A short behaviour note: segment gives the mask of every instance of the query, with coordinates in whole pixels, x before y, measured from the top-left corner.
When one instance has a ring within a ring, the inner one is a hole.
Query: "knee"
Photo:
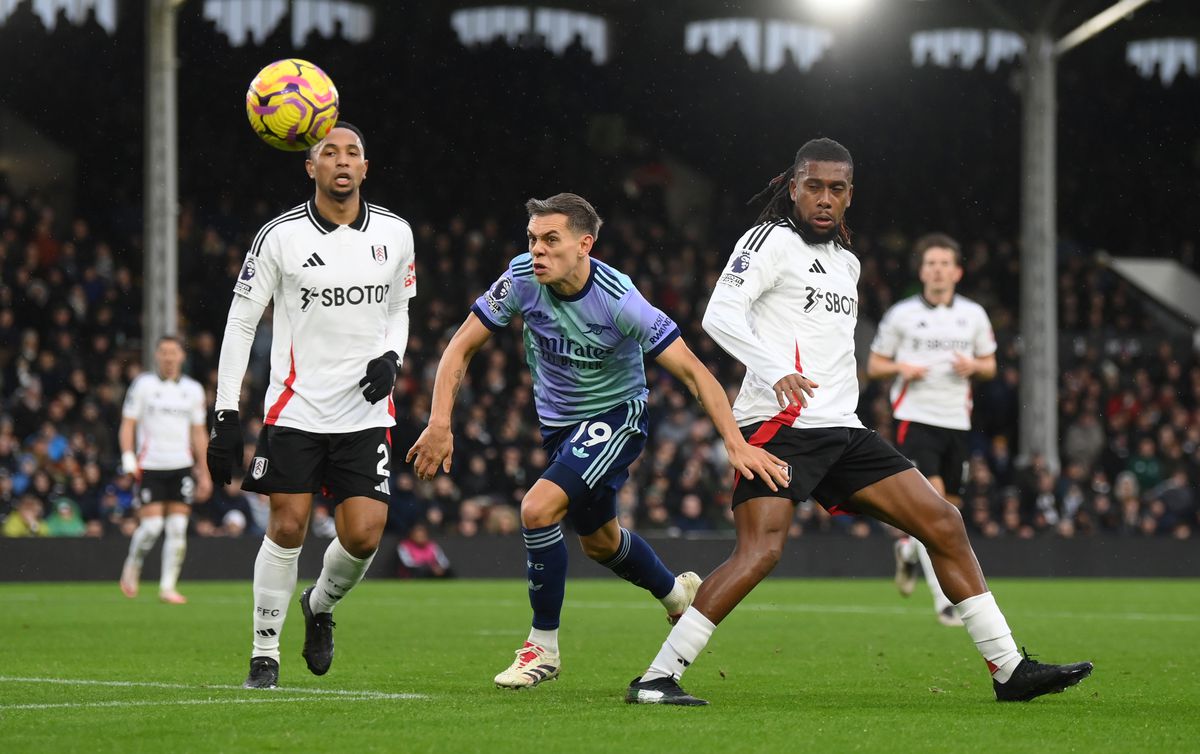
[[[382,526],[360,526],[351,531],[337,533],[338,539],[344,550],[352,556],[360,559],[368,557],[374,553],[378,548],[382,533]]]
[[[958,508],[943,499],[936,515],[929,520],[929,540],[936,545],[949,546],[956,546],[966,541],[966,531],[961,512]],[[927,542],[927,547],[931,544]]]
[[[757,542],[744,549],[738,548],[737,558],[742,564],[743,568],[759,580],[764,578],[771,573],[778,563],[782,554],[782,544],[763,542]]]
[[[287,515],[272,515],[268,529],[268,535],[271,540],[281,547],[297,547],[302,545],[306,530],[306,521]]]
[[[551,506],[543,505],[527,497],[521,503],[521,518],[522,526],[526,529],[536,529],[554,525],[558,521]]]

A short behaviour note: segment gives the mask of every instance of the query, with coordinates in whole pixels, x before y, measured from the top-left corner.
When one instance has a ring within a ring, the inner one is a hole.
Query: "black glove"
[[[365,376],[359,381],[359,386],[364,388],[363,392],[364,398],[373,405],[391,394],[400,364],[400,358],[394,351],[390,351],[372,360],[367,364]]]
[[[231,481],[233,469],[241,470],[244,448],[244,441],[238,412],[233,410],[218,410],[215,414],[215,420],[211,431],[207,452],[207,462],[211,478],[215,487],[227,484]]]

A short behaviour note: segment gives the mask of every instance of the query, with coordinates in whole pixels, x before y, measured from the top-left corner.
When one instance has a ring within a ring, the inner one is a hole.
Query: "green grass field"
[[[320,679],[309,674],[299,654],[304,625],[294,605],[284,632],[280,690],[255,692],[239,689],[249,663],[249,583],[183,583],[190,605],[160,606],[152,583],[132,602],[112,584],[0,584],[5,616],[0,644],[0,752],[216,752],[253,751],[536,752],[1030,751],[1200,751],[1200,581],[995,581],[992,585],[1020,643],[1047,661],[1094,660],[1096,673],[1073,690],[1024,704],[994,703],[987,673],[964,630],[939,626],[923,592],[904,602],[885,580],[768,580],[723,624],[684,680],[685,689],[712,702],[708,708],[632,707],[621,702],[625,686],[652,659],[668,629],[661,610],[649,596],[616,579],[569,582],[561,636],[563,677],[522,693],[496,689],[490,678],[508,664],[528,627],[524,584],[512,581],[366,582],[337,609],[337,657],[331,672]]]

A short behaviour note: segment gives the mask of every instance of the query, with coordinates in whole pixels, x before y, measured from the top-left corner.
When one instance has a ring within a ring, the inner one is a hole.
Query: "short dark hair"
[[[530,198],[526,203],[525,207],[530,217],[537,215],[562,214],[566,216],[568,228],[579,234],[589,234],[596,238],[603,222],[594,208],[586,199],[574,193],[560,193],[545,199]]]
[[[850,152],[838,142],[829,138],[817,138],[807,142],[797,151],[793,165],[793,176],[797,173],[800,166],[809,161],[843,163],[848,165],[850,169],[850,176],[853,176],[854,163]]]
[[[156,347],[168,342],[172,342],[178,345],[182,349],[186,351],[186,347],[183,339],[181,336],[173,334],[166,334],[159,337],[156,344]]]
[[[923,264],[925,252],[932,248],[944,248],[952,251],[956,265],[962,268],[963,260],[961,248],[958,242],[947,234],[939,232],[933,232],[920,237],[914,244],[914,261],[918,268]]]
[[[352,131],[357,137],[360,143],[364,159],[366,154],[365,139],[361,129],[349,122],[341,120],[338,120],[330,130],[338,128],[343,128]],[[325,140],[323,139],[312,145],[306,152],[306,161],[312,159],[313,150]]]

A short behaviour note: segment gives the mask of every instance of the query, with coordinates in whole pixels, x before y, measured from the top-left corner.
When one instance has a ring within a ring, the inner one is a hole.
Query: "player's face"
[[[312,152],[306,166],[309,176],[315,180],[317,190],[340,202],[354,196],[365,178],[368,165],[361,142],[354,132],[345,128],[334,128]]]
[[[816,240],[823,243],[835,239],[847,208],[850,206],[853,191],[851,167],[844,162],[805,161],[789,184],[790,197],[794,203],[796,218],[807,226]]]
[[[924,252],[919,272],[919,278],[922,283],[927,294],[939,295],[953,290],[962,277],[963,271],[957,260],[953,250],[941,247],[931,247]]]
[[[594,238],[590,233],[577,234],[569,228],[567,215],[557,214],[535,215],[530,218],[527,230],[529,249],[532,256],[534,274],[540,284],[551,286],[563,293],[573,293],[578,291],[586,281],[589,268],[588,257]]]
[[[165,379],[176,379],[181,375],[184,358],[184,352],[181,346],[173,341],[161,341],[156,349],[155,358],[158,373]]]

